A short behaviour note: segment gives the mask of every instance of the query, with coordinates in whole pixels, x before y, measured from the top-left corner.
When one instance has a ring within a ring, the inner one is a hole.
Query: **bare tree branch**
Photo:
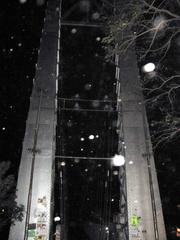
[[[154,73],[144,73],[142,82],[144,94],[146,99],[145,103],[147,107],[148,115],[155,118],[154,113],[158,111],[160,115],[156,128],[155,141],[155,146],[158,146],[164,142],[180,137],[179,131],[180,125],[180,115],[177,102],[180,101],[180,76],[179,72],[170,68],[170,57],[168,57],[172,51],[172,46],[176,46],[175,40],[179,38],[180,34],[179,25],[180,27],[180,1],[178,0],[172,2],[163,0],[159,3],[155,0],[129,0],[128,4],[124,4],[119,10],[117,15],[112,18],[108,19],[108,24],[107,35],[102,41],[107,51],[107,58],[112,60],[115,53],[121,55],[125,54],[131,46],[135,46],[137,51],[138,59],[140,64],[147,61],[147,58],[154,59],[156,66]]]

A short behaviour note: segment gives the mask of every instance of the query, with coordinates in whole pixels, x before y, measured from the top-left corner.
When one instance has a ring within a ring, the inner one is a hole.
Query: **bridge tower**
[[[43,239],[49,239],[51,221],[52,195],[54,171],[55,147],[56,112],[57,101],[56,96],[58,85],[58,80],[59,70],[58,66],[59,62],[60,36],[60,0],[50,0],[47,4],[46,15],[44,21],[44,30],[43,28],[39,53],[32,93],[30,100],[30,106],[28,116],[26,123],[26,128],[20,165],[17,186],[17,203],[24,205],[24,217],[22,222],[17,222],[11,226],[9,237],[9,240],[24,240],[35,239],[35,229],[37,237],[43,236]]]
[[[166,239],[166,235],[161,203],[155,165],[153,155],[148,125],[140,81],[138,66],[134,49],[129,49],[125,58],[117,58],[117,69],[118,89],[120,89],[118,98],[122,101],[122,123],[124,135],[124,141],[126,146],[125,153],[126,163],[125,165],[126,179],[127,206],[129,239],[148,239],[161,240]]]

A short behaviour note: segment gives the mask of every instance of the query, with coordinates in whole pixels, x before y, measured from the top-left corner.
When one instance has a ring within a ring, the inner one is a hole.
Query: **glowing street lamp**
[[[114,166],[118,166],[119,167],[124,165],[125,163],[125,159],[123,155],[117,155],[117,154],[112,158],[113,164]]]
[[[154,71],[155,69],[155,64],[150,62],[150,63],[145,64],[142,68],[142,71],[146,73],[149,73]]]

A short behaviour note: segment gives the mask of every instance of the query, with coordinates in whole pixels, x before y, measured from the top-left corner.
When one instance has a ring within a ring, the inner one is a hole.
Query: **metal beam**
[[[61,155],[57,155],[54,157],[58,158],[62,159],[60,158],[64,159],[62,158],[67,159],[72,159],[76,158],[85,160],[89,159],[100,160],[112,160],[112,158],[108,157],[92,157],[78,156],[73,156]]]
[[[90,22],[83,22],[69,21],[62,21],[61,24],[63,26],[69,26],[84,27],[89,27],[102,28],[106,26],[103,24],[98,24]]]

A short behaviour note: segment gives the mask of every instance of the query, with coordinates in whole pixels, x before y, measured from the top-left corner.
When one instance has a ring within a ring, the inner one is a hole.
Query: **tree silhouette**
[[[14,176],[15,175],[9,174],[10,164],[10,162],[8,162],[2,161],[4,162],[0,162],[0,170],[1,168],[0,175],[0,232],[2,231],[4,227],[11,223],[12,223],[16,220],[21,221],[23,217],[23,207],[22,205],[18,206],[16,200],[16,184]]]
[[[155,71],[148,73],[141,73],[142,87],[144,93],[146,106],[151,130],[151,134],[155,147],[173,140],[177,140],[180,136],[180,116],[179,112],[180,90],[180,72],[177,65],[174,63],[179,61],[178,57],[180,42],[180,0],[169,1],[149,0],[128,0],[123,2],[119,1],[119,7],[117,4],[116,13],[111,17],[107,17],[107,28],[106,35],[102,41],[105,47],[107,53],[106,58],[111,61],[114,61],[114,57],[116,54],[125,57],[129,49],[133,47],[136,51],[139,67],[149,61],[153,61],[156,66]]]

